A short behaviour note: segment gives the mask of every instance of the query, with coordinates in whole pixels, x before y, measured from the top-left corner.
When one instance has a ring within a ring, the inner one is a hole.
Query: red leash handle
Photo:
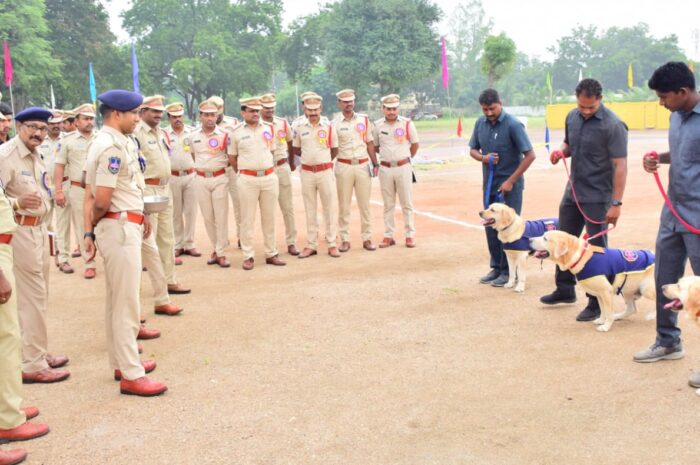
[[[565,157],[562,157],[561,159],[565,168],[569,184],[571,188],[572,195],[575,201],[577,207],[584,218],[588,222],[592,224],[597,224],[599,225],[606,224],[604,220],[600,221],[593,220],[587,216],[580,205],[579,201],[577,197],[571,177],[569,169]]]
[[[657,168],[653,173],[656,183],[667,206],[672,213],[684,227],[685,227],[692,233],[700,235],[700,229],[694,227],[688,223],[681,217],[672,204],[664,188],[659,175]],[[659,159],[657,152],[652,152],[645,154],[644,158],[650,158],[655,160]]]

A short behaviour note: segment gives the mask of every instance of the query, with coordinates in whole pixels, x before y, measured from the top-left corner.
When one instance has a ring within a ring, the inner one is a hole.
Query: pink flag
[[[11,86],[13,78],[13,69],[10,54],[9,47],[6,39],[4,42],[4,64],[5,84],[7,87]]]
[[[447,58],[446,50],[446,46],[444,37],[441,37],[441,53],[442,75],[442,85],[444,89],[447,89],[449,85],[449,74]]]

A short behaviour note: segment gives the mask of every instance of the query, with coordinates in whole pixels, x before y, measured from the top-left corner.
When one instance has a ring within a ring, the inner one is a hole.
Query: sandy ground
[[[185,258],[185,265],[177,268],[179,280],[194,289],[191,295],[174,299],[187,310],[179,318],[153,316],[150,283],[144,279],[142,304],[150,326],[162,329],[162,338],[145,342],[145,358],[156,358],[159,366],[152,376],[171,388],[163,397],[147,399],[120,395],[107,367],[104,332],[104,273],[92,282],[82,279],[80,265],[73,276],[51,270],[50,351],[70,356],[71,379],[58,385],[26,385],[26,405],[38,405],[52,430],[48,436],[21,445],[30,451],[29,464],[407,464],[697,464],[697,448],[688,433],[694,430],[700,399],[686,383],[688,374],[700,366],[700,333],[682,319],[687,356],[679,361],[642,365],[631,362],[633,353],[654,341],[654,322],[643,319],[654,303],[639,302],[640,314],[616,323],[610,333],[597,333],[592,324],[573,321],[584,302],[558,308],[544,308],[537,298],[553,289],[553,264],[530,259],[528,288],[524,294],[478,284],[478,278],[487,271],[487,252],[477,213],[481,206],[480,166],[464,160],[463,142],[438,146],[440,134],[423,134],[424,154],[448,163],[419,170],[414,192],[419,246],[411,250],[400,245],[371,253],[360,249],[358,214],[353,214],[353,250],[336,260],[323,253],[304,261],[283,254],[290,264],[282,269],[263,265],[261,243],[254,272],[242,272],[240,251],[230,248],[231,269],[206,266],[205,258]],[[666,133],[653,131],[632,133],[629,178],[620,227],[610,235],[611,245],[653,248],[661,201],[652,178],[640,169],[642,152],[666,147]],[[524,216],[532,218],[556,215],[565,180],[562,166],[550,167],[540,147],[539,157],[527,175]],[[376,180],[373,187],[374,240],[382,239],[381,198]],[[301,196],[295,199],[301,247],[305,230]],[[211,252],[201,223],[197,235],[200,251]],[[281,225],[277,234],[283,247]],[[536,143],[542,134],[531,134]]]

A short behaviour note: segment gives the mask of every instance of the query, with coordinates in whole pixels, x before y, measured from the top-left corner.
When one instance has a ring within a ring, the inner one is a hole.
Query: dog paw
[[[700,396],[700,389],[698,389],[694,392],[696,392],[696,395]]]
[[[611,324],[602,324],[595,329],[600,332],[608,332],[610,329],[611,328]]]
[[[513,280],[514,281],[509,281],[503,286],[506,288],[513,288],[515,285],[515,281]]]
[[[593,321],[593,324],[598,325],[602,325],[604,322],[605,321],[604,318],[600,317]]]
[[[518,283],[518,284],[515,288],[515,292],[520,293],[524,292],[525,290],[525,285],[522,283]]]
[[[652,321],[656,319],[656,315],[655,312],[650,312],[645,316],[645,320],[648,321]]]

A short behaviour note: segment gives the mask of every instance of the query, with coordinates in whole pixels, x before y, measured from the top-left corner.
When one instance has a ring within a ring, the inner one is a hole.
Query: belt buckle
[[[210,171],[205,171],[205,176],[203,177],[208,178],[212,178],[214,177],[214,173]]]
[[[264,177],[265,175],[265,171],[267,170],[257,170],[256,173],[256,177]]]
[[[351,165],[358,165],[360,164],[358,159],[352,159],[351,161]]]

